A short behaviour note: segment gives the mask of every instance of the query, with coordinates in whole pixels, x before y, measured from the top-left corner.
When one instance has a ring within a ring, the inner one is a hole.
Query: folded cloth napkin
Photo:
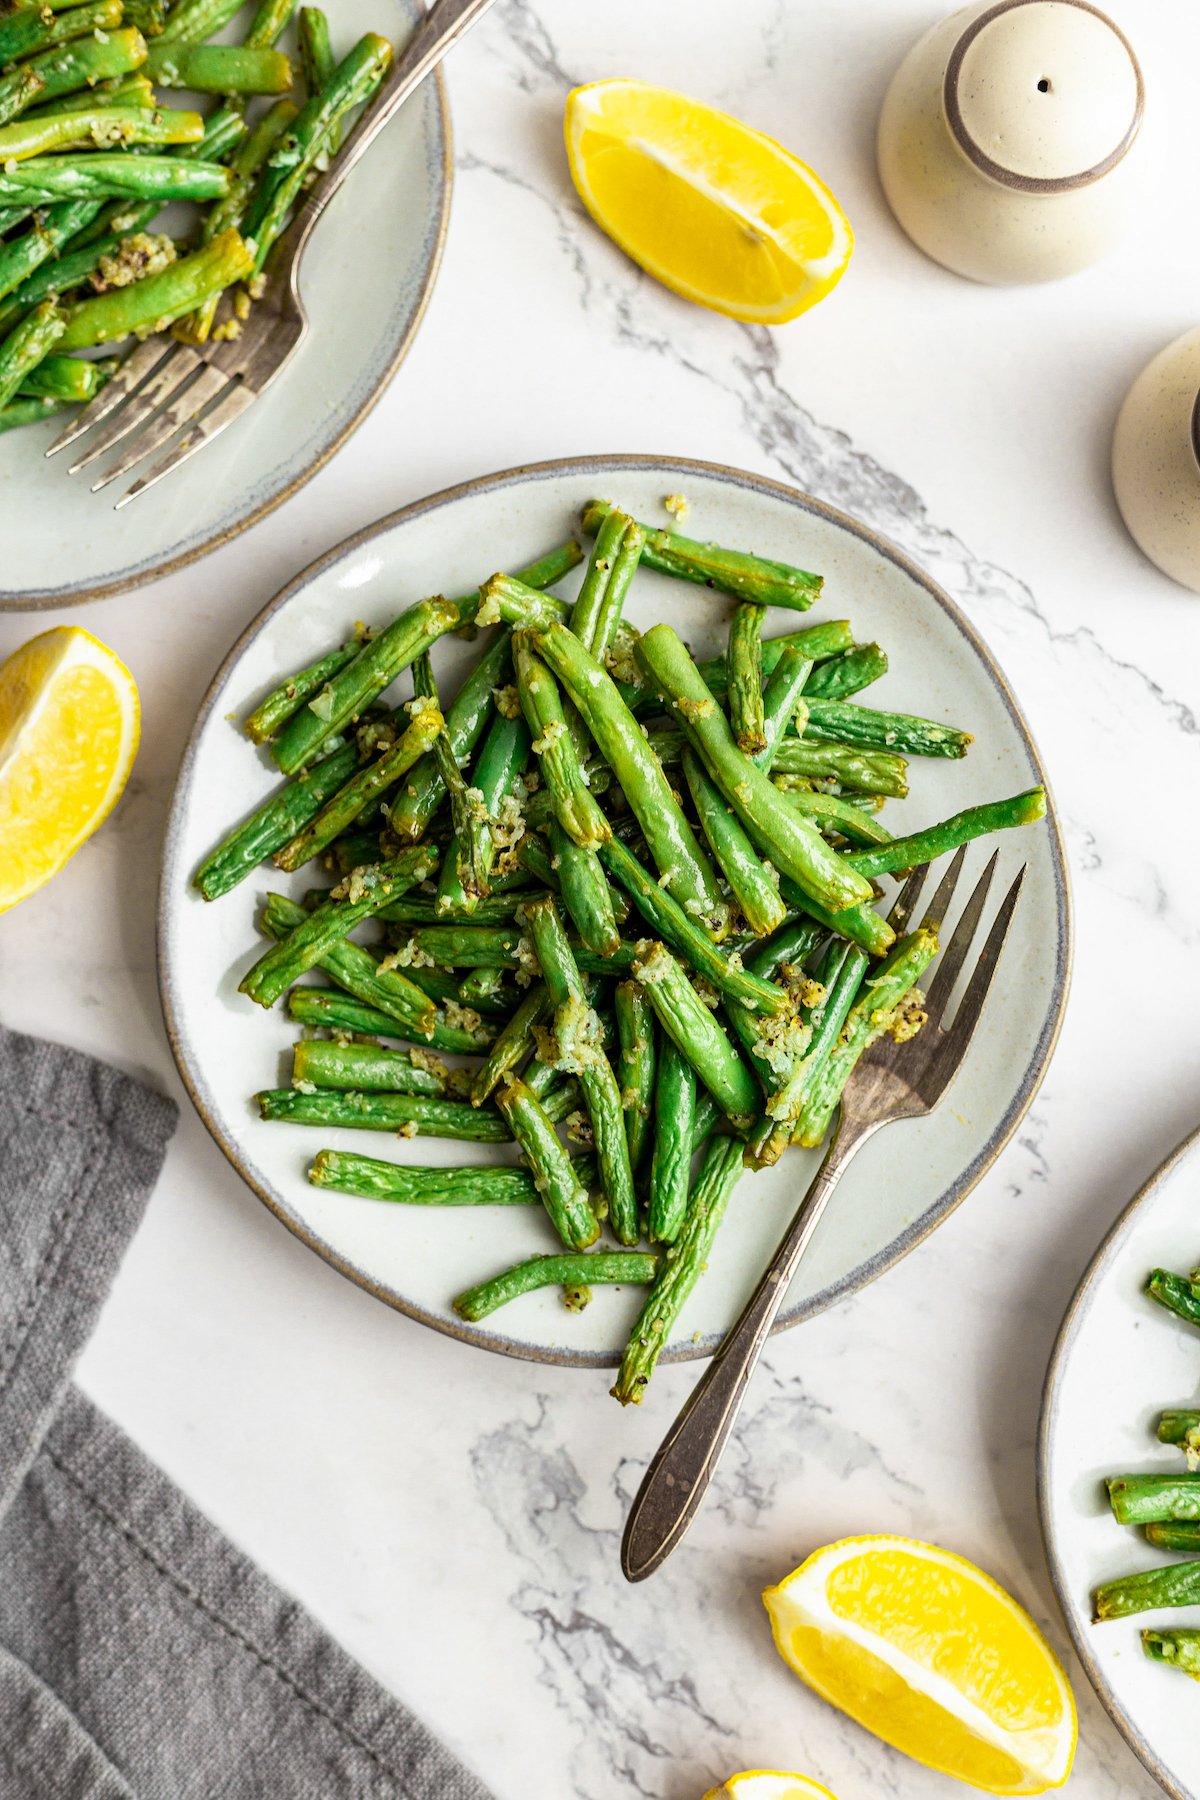
[[[441,1745],[223,1537],[69,1381],[70,1368],[89,1333],[157,1174],[177,1117],[173,1103],[88,1057],[0,1029],[0,1800],[376,1800],[489,1800],[486,1791]]]

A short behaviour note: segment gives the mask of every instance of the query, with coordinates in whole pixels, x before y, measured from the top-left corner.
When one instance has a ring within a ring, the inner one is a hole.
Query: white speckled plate
[[[1091,1591],[1102,1582],[1182,1558],[1153,1550],[1138,1531],[1119,1526],[1112,1517],[1103,1483],[1106,1476],[1131,1472],[1182,1472],[1181,1452],[1156,1442],[1157,1415],[1168,1406],[1200,1406],[1200,1335],[1175,1319],[1144,1292],[1147,1275],[1156,1266],[1186,1271],[1200,1261],[1200,1134],[1197,1130],[1174,1152],[1135,1197],[1099,1248],[1067,1312],[1048,1371],[1041,1422],[1038,1464],[1040,1512],[1050,1571],[1077,1653],[1104,1706],[1132,1748],[1173,1800],[1200,1800],[1200,1761],[1196,1750],[1200,1716],[1200,1691],[1174,1670],[1149,1662],[1141,1652],[1142,1626],[1200,1626],[1200,1608],[1152,1613],[1098,1625],[1091,1623]]]
[[[584,1314],[567,1313],[554,1290],[525,1297],[476,1328],[463,1327],[449,1305],[455,1292],[548,1245],[544,1221],[530,1210],[407,1210],[317,1190],[305,1182],[306,1163],[325,1140],[454,1166],[487,1153],[426,1139],[400,1146],[380,1134],[327,1133],[257,1120],[250,1095],[281,1080],[294,1031],[280,1011],[267,1015],[237,994],[237,982],[259,951],[252,919],[271,878],[263,871],[218,902],[206,905],[188,885],[193,869],[233,822],[272,789],[271,769],[232,724],[282,677],[338,639],[356,617],[378,625],[427,591],[465,591],[495,568],[518,564],[570,535],[589,496],[612,496],[643,518],[662,519],[663,496],[681,491],[692,505],[688,531],[823,571],[827,598],[806,618],[850,616],[860,640],[878,639],[891,653],[891,671],[868,698],[964,725],[977,739],[968,759],[914,764],[910,799],[887,813],[897,830],[1045,780],[1045,772],[1004,679],[961,613],[900,553],[851,520],[786,486],[707,465],[652,458],[596,457],[507,471],[409,506],[338,547],[297,577],[249,626],[214,678],[184,757],[166,841],[160,915],[160,977],[166,1020],[182,1075],[209,1129],[254,1190],[297,1234],[363,1286],[425,1322],[505,1353],[584,1365],[614,1362],[639,1301],[632,1292],[599,1289]],[[785,1304],[779,1325],[793,1324],[864,1284],[924,1237],[971,1189],[1018,1125],[1046,1069],[1065,1001],[1070,959],[1067,882],[1054,814],[1046,825],[1001,839],[1000,892],[1022,859],[1030,868],[998,983],[963,1072],[943,1107],[926,1120],[892,1126],[859,1152]],[[706,1271],[683,1312],[670,1356],[705,1354],[736,1315],[814,1168],[815,1156],[791,1151],[775,1169],[742,1183]],[[670,619],[703,656],[722,647],[729,604],[724,598],[641,572],[628,611],[635,625]],[[449,684],[473,651],[457,642],[438,650]],[[795,629],[797,619],[776,613],[771,631]]]
[[[448,222],[453,173],[449,107],[439,73],[413,95],[323,217],[304,262],[303,292],[312,330],[287,373],[237,424],[166,481],[118,513],[113,504],[132,477],[99,494],[90,493],[91,470],[68,477],[66,453],[47,463],[43,453],[62,427],[62,418],[0,436],[0,518],[3,522],[3,555],[0,559],[0,610],[55,606],[95,599],[161,577],[214,549],[263,517],[320,470],[368,413],[400,365],[420,323],[436,277]],[[367,29],[404,43],[424,9],[419,0],[340,0],[334,17],[335,49],[347,48]]]

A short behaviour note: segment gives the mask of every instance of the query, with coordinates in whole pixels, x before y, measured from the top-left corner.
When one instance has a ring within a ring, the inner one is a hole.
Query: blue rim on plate
[[[774,499],[854,535],[919,585],[967,642],[997,692],[1040,782],[1048,786],[1041,760],[1006,678],[959,606],[901,550],[850,515],[782,482],[716,464],[669,456],[611,454],[559,459],[513,468],[456,485],[394,511],[352,535],[304,568],[260,611],[235,642],[210,683],[183,753],[165,834],[158,912],[158,980],[166,1030],[181,1078],[206,1128],[252,1190],[295,1235],[351,1280],[406,1315],[467,1343],[522,1359],[575,1367],[614,1367],[617,1359],[608,1353],[533,1346],[429,1312],[377,1280],[317,1234],[250,1165],[217,1116],[217,1106],[182,1024],[173,976],[165,951],[171,897],[191,873],[180,866],[180,840],[201,734],[220,698],[226,679],[267,624],[303,588],[381,534],[460,499],[561,477],[584,477],[599,482],[626,473],[659,474],[675,489],[702,475]],[[783,1331],[822,1311],[869,1283],[918,1245],[966,1198],[1008,1143],[1035,1097],[1057,1042],[1069,986],[1072,955],[1071,902],[1065,854],[1056,808],[1048,791],[1047,825],[1055,896],[1054,972],[1044,1017],[1019,1082],[981,1150],[942,1192],[881,1250],[846,1276],[780,1312],[772,1333]],[[723,1334],[711,1333],[665,1349],[659,1362],[679,1362],[711,1355]]]

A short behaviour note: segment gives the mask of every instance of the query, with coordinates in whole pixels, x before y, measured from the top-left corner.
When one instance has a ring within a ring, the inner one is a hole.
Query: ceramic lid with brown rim
[[[960,147],[982,171],[1011,187],[1034,193],[1049,193],[1085,186],[1107,173],[1129,150],[1141,125],[1144,102],[1142,74],[1131,45],[1110,18],[1082,0],[1001,0],[971,22],[957,41],[947,63],[944,91],[947,118]]]

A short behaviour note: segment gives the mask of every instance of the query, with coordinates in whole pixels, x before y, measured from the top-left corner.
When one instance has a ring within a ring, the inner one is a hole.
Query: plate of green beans
[[[788,1326],[856,1290],[923,1238],[985,1172],[1029,1105],[1053,1047],[1067,987],[1070,925],[1061,845],[1038,754],[1004,679],[962,614],[916,567],[860,525],[790,488],[706,464],[606,456],[492,475],[402,510],[345,543],[289,583],[242,636],[216,675],[183,758],[160,890],[160,968],[165,1015],[180,1069],[206,1125],[256,1193],[318,1253],[403,1312],[487,1348],[548,1361],[617,1368],[616,1397],[640,1401],[657,1362],[707,1353],[734,1319],[813,1172],[858,1057],[885,1030],[902,1040],[922,1027],[920,976],[938,947],[931,933],[893,931],[887,912],[905,870],[954,850],[1029,872],[998,988],[947,1106],[866,1146],[823,1225],[779,1317]]]
[[[1065,1317],[1047,1377],[1039,1446],[1039,1500],[1050,1571],[1077,1651],[1103,1703],[1135,1752],[1174,1800],[1196,1800],[1200,1787],[1196,1750],[1197,1693],[1181,1679],[1200,1680],[1200,1274],[1190,1266],[1200,1260],[1197,1195],[1200,1190],[1200,1138],[1197,1131],[1174,1152],[1135,1197],[1098,1250]]]
[[[236,336],[253,305],[263,262],[311,178],[336,157],[348,127],[372,98],[423,10],[419,0],[342,0],[331,10],[280,0],[13,0],[0,7],[0,484],[13,502],[5,511],[0,606],[60,605],[126,589],[180,567],[249,526],[314,475],[365,416],[398,367],[422,317],[440,261],[453,183],[448,111],[440,76],[424,84],[388,128],[385,143],[330,206],[304,270],[304,302],[313,328],[285,377],[194,463],[125,512],[113,508],[121,489],[90,491],[106,461],[69,477],[70,451],[47,462],[45,451],[79,407],[96,398],[137,339],[158,334],[196,344]]]

